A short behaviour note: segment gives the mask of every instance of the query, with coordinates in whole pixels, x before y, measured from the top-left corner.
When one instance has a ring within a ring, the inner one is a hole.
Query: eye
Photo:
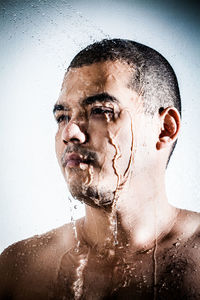
[[[62,115],[56,117],[56,122],[59,124],[63,122],[64,120],[67,124],[68,123],[70,118],[68,117],[70,116],[66,115],[62,114]]]
[[[112,118],[114,117],[114,112],[112,108],[105,107],[101,107],[100,106],[96,107],[93,107],[91,110],[91,115],[98,118],[100,117],[100,118],[104,117],[103,118],[107,117]]]

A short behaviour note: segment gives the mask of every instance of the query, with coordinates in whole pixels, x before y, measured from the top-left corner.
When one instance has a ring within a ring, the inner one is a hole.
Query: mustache
[[[92,165],[98,166],[98,157],[96,153],[96,152],[83,148],[79,145],[74,144],[71,144],[67,145],[62,155],[61,159],[61,163],[64,168],[66,165],[66,154],[72,153],[73,152],[82,156],[84,161],[86,161],[92,163],[94,164]]]

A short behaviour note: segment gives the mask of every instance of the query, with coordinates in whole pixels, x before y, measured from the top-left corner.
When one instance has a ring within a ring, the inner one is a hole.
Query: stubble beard
[[[112,206],[114,199],[114,192],[108,189],[102,188],[97,185],[92,185],[88,186],[83,184],[72,182],[74,183],[68,184],[68,186],[69,190],[74,199],[78,200],[85,203],[86,204],[93,207],[98,208],[110,209]]]

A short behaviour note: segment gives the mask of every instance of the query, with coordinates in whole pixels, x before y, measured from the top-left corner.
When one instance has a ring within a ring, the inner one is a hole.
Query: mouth
[[[87,169],[89,164],[92,162],[86,158],[83,157],[83,155],[76,153],[67,153],[65,157],[63,166],[65,167],[72,168],[79,168],[83,170]]]

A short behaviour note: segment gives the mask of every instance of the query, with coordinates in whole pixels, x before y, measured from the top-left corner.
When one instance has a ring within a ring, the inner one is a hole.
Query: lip
[[[81,166],[80,165],[80,163],[88,164],[89,162],[85,160],[84,160],[83,156],[77,153],[67,153],[65,157],[65,161],[64,166],[67,167],[72,168]]]

